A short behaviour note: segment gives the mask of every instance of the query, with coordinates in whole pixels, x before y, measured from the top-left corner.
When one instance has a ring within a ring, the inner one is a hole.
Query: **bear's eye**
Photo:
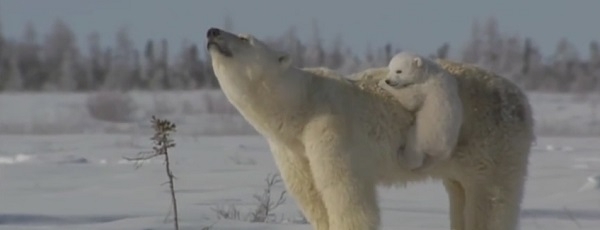
[[[239,36],[239,39],[245,42],[249,42],[249,39],[248,38],[243,36]]]
[[[396,74],[401,74],[402,72],[402,70],[396,70]]]

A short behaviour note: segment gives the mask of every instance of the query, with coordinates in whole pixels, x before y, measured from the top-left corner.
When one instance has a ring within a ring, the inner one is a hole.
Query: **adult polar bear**
[[[531,142],[533,138],[531,112],[527,99],[517,87],[501,78],[473,67],[441,60],[442,66],[459,79],[460,94],[465,110],[464,122],[456,149],[450,160],[438,162],[421,172],[412,172],[398,163],[396,151],[403,145],[409,128],[414,121],[414,116],[389,94],[377,86],[377,82],[387,75],[387,68],[368,70],[359,74],[363,80],[354,82],[346,81],[324,68],[305,70],[292,67],[288,55],[271,49],[259,40],[249,35],[237,35],[215,28],[207,30],[207,48],[211,54],[213,68],[222,89],[228,99],[254,128],[267,140],[288,190],[314,228],[318,230],[373,230],[379,228],[380,218],[375,185],[392,185],[433,178],[443,180],[450,202],[450,218],[452,229],[463,230],[509,230],[517,228],[521,200]]]

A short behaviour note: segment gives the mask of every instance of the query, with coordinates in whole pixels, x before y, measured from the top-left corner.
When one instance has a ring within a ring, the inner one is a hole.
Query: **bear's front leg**
[[[268,141],[274,157],[275,162],[278,167],[283,180],[289,193],[295,200],[304,215],[315,230],[329,230],[328,216],[321,196],[316,189],[308,161],[305,155],[304,151],[293,151],[286,146],[274,144],[274,142]]]
[[[345,129],[336,130],[336,125],[326,125],[321,128],[316,128],[309,125],[305,134],[306,153],[317,190],[320,192],[328,214],[330,230],[377,230],[380,224],[379,208],[377,203],[375,168],[374,160],[370,157],[367,145],[361,144],[369,140],[357,138],[347,138],[352,134]]]

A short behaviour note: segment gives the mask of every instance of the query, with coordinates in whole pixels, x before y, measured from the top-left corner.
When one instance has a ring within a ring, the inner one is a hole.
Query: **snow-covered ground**
[[[160,159],[144,163],[139,169],[122,158],[151,148],[149,124],[149,116],[155,113],[178,124],[178,132],[174,137],[177,145],[171,152],[181,222],[181,229],[198,229],[212,225],[212,229],[297,229],[308,230],[311,226],[301,223],[301,216],[291,196],[281,207],[274,210],[277,220],[272,223],[252,223],[247,221],[219,219],[214,209],[233,206],[239,209],[242,219],[256,208],[257,202],[252,196],[263,192],[267,175],[277,171],[265,141],[253,131],[238,115],[227,113],[227,108],[217,108],[206,101],[223,101],[222,94],[210,91],[212,99],[206,100],[206,92],[176,92],[153,94],[136,92],[133,96],[137,108],[133,114],[133,121],[118,123],[95,120],[87,111],[85,94],[0,94],[0,229],[115,229],[172,229],[172,223],[163,221],[170,210],[170,201],[164,168]],[[593,127],[594,115],[590,102],[576,96],[533,94],[531,98],[534,107],[540,135],[532,153],[529,177],[523,206],[522,229],[543,230],[598,229],[600,225],[600,188],[594,176],[600,175],[600,147],[598,126]],[[447,196],[439,182],[428,182],[397,189],[381,189],[384,229],[449,229]],[[273,199],[283,190],[283,185],[275,185]]]

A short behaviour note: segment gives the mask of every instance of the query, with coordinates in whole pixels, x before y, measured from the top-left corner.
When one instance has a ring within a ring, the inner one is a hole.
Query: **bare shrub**
[[[133,120],[133,115],[138,106],[136,104],[131,95],[125,92],[115,91],[101,91],[92,94],[87,97],[86,105],[89,113],[92,117],[98,120],[113,122],[129,122]]]
[[[176,125],[168,120],[161,120],[152,115],[152,126],[155,132],[151,139],[154,143],[153,150],[148,152],[140,152],[138,157],[128,158],[130,157],[124,157],[128,161],[133,161],[137,167],[141,166],[141,163],[156,157],[164,156],[164,162],[166,174],[168,178],[168,182],[171,198],[172,209],[174,218],[174,229],[179,230],[179,219],[174,184],[175,177],[171,169],[169,154],[168,149],[175,147],[175,143],[171,136],[172,133],[176,131]]]
[[[231,204],[230,205],[226,207],[221,205],[217,205],[216,207],[210,208],[217,214],[217,218],[222,219],[240,220],[241,219],[240,212],[236,207],[235,205]]]
[[[284,190],[279,194],[275,200],[271,197],[273,187],[278,184],[282,183],[281,177],[277,174],[269,174],[265,180],[266,182],[266,186],[262,194],[255,194],[254,197],[259,203],[254,212],[250,214],[251,217],[250,222],[267,222],[269,219],[274,217],[273,211],[278,207],[284,203],[285,203],[286,199],[285,197],[286,191]]]
[[[256,201],[258,201],[257,205],[253,211],[246,214],[243,220],[251,222],[275,222],[275,215],[273,211],[280,206],[285,203],[286,199],[285,197],[286,191],[284,190],[274,199],[272,196],[274,186],[275,186],[283,182],[278,174],[269,174],[265,180],[266,186],[262,194],[256,194],[253,196]],[[211,208],[217,215],[219,219],[224,219],[241,220],[240,211],[232,204],[226,208],[221,205]]]
[[[309,223],[307,219],[304,214],[300,211],[298,211],[298,214],[299,218],[293,219],[291,221],[292,223],[303,224],[309,224]]]

